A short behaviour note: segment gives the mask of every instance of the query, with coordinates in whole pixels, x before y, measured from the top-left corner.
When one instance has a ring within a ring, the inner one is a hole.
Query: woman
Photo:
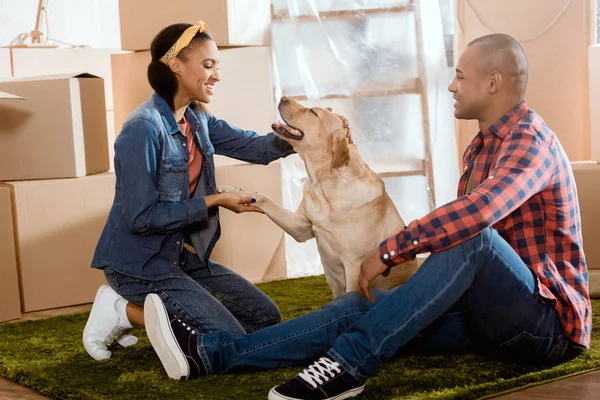
[[[280,314],[276,305],[250,282],[222,265],[210,260],[211,252],[220,236],[219,207],[226,208],[237,213],[261,211],[251,205],[253,198],[242,198],[232,193],[216,194],[213,154],[222,154],[252,163],[265,164],[294,152],[291,147],[272,133],[263,136],[236,128],[206,112],[203,105],[210,103],[216,83],[220,81],[218,50],[204,23],[200,20],[197,25],[177,24],[167,27],[156,36],[151,45],[152,61],[148,67],[148,79],[155,93],[129,116],[115,142],[116,193],[112,208],[95,252],[92,268],[103,269],[109,285],[99,287],[83,336],[84,346],[92,357],[99,360],[109,358],[111,354],[106,347],[115,339],[124,346],[134,344],[138,339],[123,332],[134,325],[144,326],[142,306],[147,295],[153,293],[159,295],[170,311],[188,325],[207,333],[227,331],[237,336],[280,322]]]

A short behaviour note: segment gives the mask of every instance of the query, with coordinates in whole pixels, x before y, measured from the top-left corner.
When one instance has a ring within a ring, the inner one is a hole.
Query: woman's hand
[[[252,205],[257,200],[250,196],[240,196],[235,193],[230,192],[221,193],[207,196],[205,198],[207,208],[217,205],[228,209],[236,213],[253,212],[263,213],[263,211],[257,207]]]

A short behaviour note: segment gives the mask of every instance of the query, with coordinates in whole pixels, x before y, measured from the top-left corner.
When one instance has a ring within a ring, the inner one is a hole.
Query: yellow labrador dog
[[[397,233],[404,227],[404,223],[388,194],[385,190],[384,183],[361,158],[355,145],[349,143],[346,137],[347,129],[343,120],[332,112],[321,108],[308,108],[283,96],[278,107],[285,124],[276,123],[271,126],[277,135],[291,144],[304,162],[308,177],[303,189],[303,198],[296,212],[291,212],[264,195],[244,193],[230,187],[220,187],[219,191],[234,191],[241,195],[250,195],[257,199],[255,204],[274,222],[300,243],[315,237],[328,284],[336,298],[346,292],[359,290],[358,279],[363,258],[383,240]],[[380,276],[372,282],[371,287],[389,289],[396,287],[409,278],[417,269],[417,261],[410,261],[393,268],[387,277]]]

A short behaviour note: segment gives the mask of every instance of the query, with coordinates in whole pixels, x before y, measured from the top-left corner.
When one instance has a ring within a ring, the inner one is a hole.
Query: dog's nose
[[[289,100],[288,97],[284,96],[283,96],[280,101],[283,102],[287,102]]]

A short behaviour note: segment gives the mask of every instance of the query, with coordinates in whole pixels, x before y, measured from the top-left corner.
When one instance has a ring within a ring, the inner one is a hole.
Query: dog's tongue
[[[279,128],[285,129],[287,133],[291,135],[291,136],[302,137],[302,133],[298,130],[284,123],[276,123],[273,125],[275,125]]]

